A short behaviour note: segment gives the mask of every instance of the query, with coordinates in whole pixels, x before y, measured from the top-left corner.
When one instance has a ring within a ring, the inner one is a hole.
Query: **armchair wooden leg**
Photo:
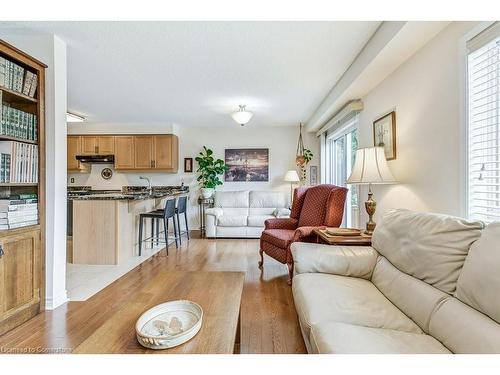
[[[288,268],[289,272],[289,277],[287,281],[288,285],[292,286],[292,281],[294,269],[294,264],[287,263]]]
[[[263,267],[263,262],[264,260],[263,255],[263,251],[261,248],[259,251],[261,259],[258,263],[259,268],[262,269]]]

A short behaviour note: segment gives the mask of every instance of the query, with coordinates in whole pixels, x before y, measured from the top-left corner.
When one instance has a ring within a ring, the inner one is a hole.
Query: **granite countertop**
[[[76,193],[68,194],[68,200],[136,200],[159,199],[170,196],[174,197],[188,194],[190,189],[186,188],[181,189],[177,188],[153,187],[151,194],[144,189],[132,191],[125,189],[122,191],[100,191],[98,192],[88,191],[83,194]]]

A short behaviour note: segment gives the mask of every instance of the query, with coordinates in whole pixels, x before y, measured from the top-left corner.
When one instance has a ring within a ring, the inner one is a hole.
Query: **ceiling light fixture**
[[[244,105],[239,105],[239,109],[238,111],[231,114],[232,119],[235,121],[242,126],[243,126],[249,122],[253,116],[253,113],[246,110],[246,106]]]
[[[66,121],[69,122],[82,122],[86,121],[86,118],[80,115],[75,114],[70,112],[67,112],[66,115]]]

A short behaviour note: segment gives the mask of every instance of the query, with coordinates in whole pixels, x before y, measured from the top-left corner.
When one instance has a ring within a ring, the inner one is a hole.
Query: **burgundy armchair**
[[[289,273],[289,285],[293,276],[293,259],[289,246],[294,242],[315,242],[315,237],[312,231],[316,228],[339,227],[342,221],[347,192],[347,188],[324,184],[312,187],[300,187],[295,189],[290,218],[269,219],[265,221],[265,229],[260,236],[260,256],[259,267],[263,268],[263,252],[280,262],[288,265]]]

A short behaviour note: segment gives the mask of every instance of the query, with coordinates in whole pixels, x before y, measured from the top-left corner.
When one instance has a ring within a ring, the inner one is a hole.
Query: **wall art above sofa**
[[[265,148],[253,148],[249,149],[225,149],[225,162],[229,169],[225,173],[225,182],[250,182],[269,181],[269,149]]]

